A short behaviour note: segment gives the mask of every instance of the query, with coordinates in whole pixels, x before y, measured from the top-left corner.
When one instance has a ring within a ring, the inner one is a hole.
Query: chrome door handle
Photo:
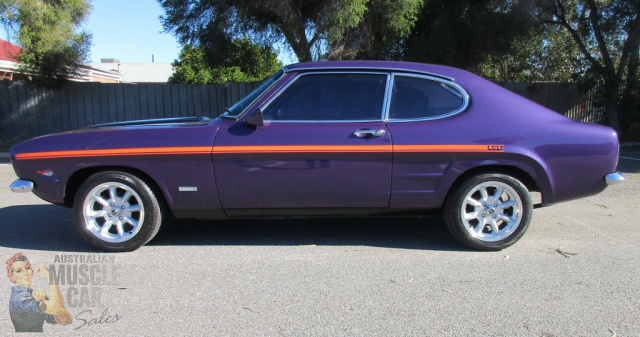
[[[352,133],[356,136],[362,138],[368,136],[372,136],[379,137],[384,135],[385,134],[385,130],[374,130],[364,129],[360,129]]]

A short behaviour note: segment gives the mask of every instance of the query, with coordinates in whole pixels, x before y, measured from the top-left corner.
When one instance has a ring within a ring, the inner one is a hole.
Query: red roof
[[[7,41],[0,39],[0,60],[4,60],[16,62],[17,61],[17,57],[20,53],[22,48]]]

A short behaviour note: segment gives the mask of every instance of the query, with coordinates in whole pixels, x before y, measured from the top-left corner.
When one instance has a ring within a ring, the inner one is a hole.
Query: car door
[[[243,120],[256,111],[251,111],[239,121],[222,126],[214,142],[213,155],[215,177],[222,206],[227,210],[236,209],[382,208],[388,207],[390,197],[392,149],[390,135],[383,120],[389,77],[386,73],[344,72],[300,73],[259,109],[265,119],[263,126],[251,126]]]
[[[483,152],[489,151],[487,146],[468,141],[474,138],[473,126],[458,120],[469,103],[469,98],[462,87],[450,80],[424,75],[395,73],[392,80],[387,122],[390,131],[393,135],[393,182],[390,208],[440,208],[445,199],[453,179],[458,173],[452,164],[462,158],[483,160]],[[468,126],[469,130],[461,127]]]

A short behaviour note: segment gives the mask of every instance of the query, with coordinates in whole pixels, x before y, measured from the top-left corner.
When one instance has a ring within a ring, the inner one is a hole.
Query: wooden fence
[[[54,91],[37,90],[20,81],[0,81],[0,152],[7,152],[10,146],[24,140],[41,135],[80,128],[91,125],[117,121],[192,116],[215,117],[227,107],[231,106],[255,88],[260,83],[232,83],[216,85],[134,84],[71,83],[62,90]],[[577,120],[599,123],[606,122],[606,116],[603,106],[599,102],[601,87],[585,88],[573,83],[501,83],[504,87],[551,109]]]

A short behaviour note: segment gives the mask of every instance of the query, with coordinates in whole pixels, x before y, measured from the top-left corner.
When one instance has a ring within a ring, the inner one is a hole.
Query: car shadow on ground
[[[449,251],[454,250],[466,250],[451,235],[446,228],[443,218],[439,216],[425,216],[423,217],[374,217],[267,219],[239,219],[210,221],[192,220],[173,220],[163,227],[157,237],[148,244],[157,246],[178,245],[274,245],[294,246],[307,245],[330,246],[367,246],[408,249]]]
[[[617,170],[623,173],[640,173],[640,146],[635,146],[633,147],[624,147],[620,149],[620,157],[618,163]]]
[[[626,158],[620,158],[617,168],[617,170],[623,173],[640,173],[640,158],[636,159],[628,159],[631,158],[636,158],[634,157],[630,157]]]
[[[71,210],[60,206],[48,204],[32,205],[11,206],[0,209],[0,234],[0,246],[8,248],[54,251],[89,252],[96,252],[97,250],[84,242],[76,231]]]
[[[423,216],[419,217],[351,217],[347,218],[281,219],[204,220],[170,220],[165,223],[156,237],[148,246],[242,246],[288,246],[309,245],[332,246],[368,246],[394,248],[449,251],[465,250],[449,233],[441,216]],[[76,231],[71,210],[60,206],[43,204],[38,205],[11,206],[0,209],[0,234],[0,246],[8,248],[91,253],[102,252],[87,244]]]

